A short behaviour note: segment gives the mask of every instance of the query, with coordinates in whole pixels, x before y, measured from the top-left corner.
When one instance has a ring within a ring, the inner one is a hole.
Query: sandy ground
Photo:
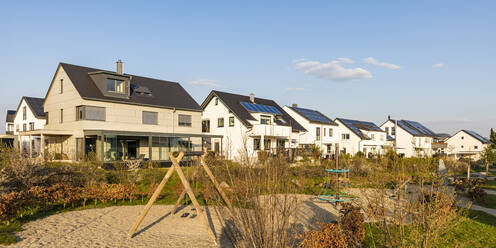
[[[50,216],[30,222],[23,226],[24,231],[17,233],[20,242],[7,247],[231,247],[230,243],[219,222],[213,209],[207,207],[207,214],[210,224],[215,226],[215,232],[218,239],[218,244],[213,243],[209,238],[206,228],[202,223],[199,217],[189,218],[183,218],[179,216],[187,211],[191,215],[195,214],[190,206],[183,208],[177,215],[170,215],[171,205],[154,205],[138,229],[136,235],[131,239],[127,237],[127,233],[145,206],[139,206],[124,206],[68,212]],[[319,228],[319,222],[326,223],[336,219],[339,211],[331,204],[320,201],[312,196],[300,195],[300,218],[302,218],[303,230]]]

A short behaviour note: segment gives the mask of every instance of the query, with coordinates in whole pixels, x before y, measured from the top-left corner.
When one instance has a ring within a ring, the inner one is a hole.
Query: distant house
[[[432,156],[433,154],[432,144],[437,135],[437,134],[418,122],[407,120],[397,120],[389,119],[381,125],[381,129],[383,130],[394,139],[394,146],[397,153],[402,156],[409,157],[419,157]]]
[[[14,127],[14,121],[16,113],[16,111],[14,110],[7,110],[6,119],[6,121],[5,134],[9,135],[13,135],[15,130]]]
[[[201,108],[179,83],[166,81],[123,73],[123,63],[118,60],[116,72],[62,63],[58,65],[42,106],[46,119],[46,126],[40,130],[22,130],[21,135],[40,138],[43,153],[53,159],[62,160],[79,160],[89,155],[93,156],[98,160],[106,162],[139,159],[147,159],[161,161],[170,161],[169,152],[178,151],[201,151],[202,140],[201,125]]]
[[[447,139],[446,143],[448,147],[448,155],[453,156],[456,158],[468,158],[476,160],[480,160],[481,152],[490,144],[489,140],[483,137],[477,133],[473,131],[467,130],[461,130],[451,137]]]
[[[43,107],[44,98],[28,97],[24,95],[21,100],[16,111],[16,114],[14,118],[14,125],[15,127],[14,134],[18,138],[16,139],[18,146],[19,150],[24,154],[30,154],[33,156],[37,156],[40,154],[41,142],[40,137],[35,137],[28,135],[24,135],[25,132],[39,130],[43,129],[46,123],[46,116]]]
[[[0,134],[0,142],[1,144],[5,144],[9,146],[13,146],[14,144],[14,122],[16,111],[14,110],[7,110],[7,112],[5,122],[6,122],[5,129],[5,134]]]
[[[339,133],[337,132],[338,126],[333,120],[316,110],[298,107],[295,103],[291,106],[284,106],[283,108],[287,113],[307,130],[307,132],[302,132],[298,139],[299,146],[302,148],[307,148],[311,145],[317,145],[322,151],[324,156],[329,157],[335,152],[335,145],[339,140]]]
[[[206,98],[202,104],[203,112],[202,120],[203,132],[209,134],[214,134],[223,137],[212,138],[209,142],[212,149],[229,159],[241,159],[244,157],[251,158],[256,157],[259,151],[266,151],[273,154],[283,153],[289,156],[297,146],[297,140],[300,132],[307,131],[274,101],[268,99],[258,98],[251,94],[247,96],[213,90]]]
[[[446,142],[447,139],[451,137],[451,135],[446,133],[439,133],[436,135],[438,136],[433,139],[432,147],[433,151],[433,154],[442,156],[447,155],[448,149],[448,145]]]
[[[336,118],[335,121],[338,125],[338,132],[340,135],[339,148],[341,153],[354,155],[358,152],[363,152],[368,157],[384,154],[389,144],[388,138],[385,131],[384,131],[375,124],[371,122],[340,118]]]

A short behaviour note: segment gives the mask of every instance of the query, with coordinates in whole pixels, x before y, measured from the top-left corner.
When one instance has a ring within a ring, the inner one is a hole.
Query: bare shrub
[[[297,230],[292,220],[297,219],[298,200],[296,194],[298,186],[290,181],[291,171],[285,159],[281,157],[268,157],[264,163],[260,162],[252,166],[243,164],[239,165],[228,162],[222,163],[212,167],[218,181],[224,181],[230,186],[226,192],[234,207],[231,211],[224,206],[219,194],[208,193],[209,198],[214,198],[215,204],[214,209],[222,223],[226,223],[223,232],[234,247],[287,247],[296,244],[295,234]],[[204,175],[203,178],[206,192],[215,192]]]

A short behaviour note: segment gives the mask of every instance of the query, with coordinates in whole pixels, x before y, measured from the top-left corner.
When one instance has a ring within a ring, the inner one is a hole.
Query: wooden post
[[[467,167],[467,181],[470,180],[470,171],[471,169],[470,166],[471,168],[470,164],[470,162]]]
[[[190,185],[184,175],[178,163],[181,161],[171,155],[171,159],[173,163],[173,166],[178,174],[181,181],[196,210],[202,221],[207,228],[209,234],[214,242],[216,242],[216,238],[209,224],[205,214],[201,208],[190,186]],[[180,157],[182,158],[183,153],[182,151]]]
[[[135,224],[131,229],[128,235],[130,238],[133,235],[150,209],[151,207],[158,197],[163,188],[172,174],[175,168],[174,166],[171,166],[167,172],[163,179],[153,194],[142,213],[138,218]],[[181,160],[184,154],[182,153],[181,152],[177,158]]]
[[[200,159],[202,167],[206,172],[209,177],[214,184],[214,185],[221,196],[228,207],[232,214],[234,214],[233,210],[234,210],[230,201],[225,194],[223,190],[220,186],[218,182],[216,180],[211,171],[206,164],[204,157],[206,156],[206,152]]]
[[[178,207],[181,202],[185,197],[186,193],[187,193],[185,188],[184,187],[180,196],[176,202],[171,212],[173,215],[175,214]],[[198,170],[198,168],[196,167],[192,174],[190,179],[189,182],[193,182],[192,181],[196,175]]]
[[[490,176],[489,175],[489,162],[486,162],[486,177]]]
[[[336,157],[335,155],[336,170],[339,170],[339,145],[340,144],[336,143]],[[339,188],[340,184],[339,179],[339,173],[336,173],[336,190],[335,194],[337,199],[339,199]]]

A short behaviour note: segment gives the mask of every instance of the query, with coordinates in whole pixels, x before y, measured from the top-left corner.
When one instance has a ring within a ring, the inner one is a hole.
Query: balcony
[[[13,135],[14,133],[14,131],[6,131],[5,134],[8,135]]]
[[[291,127],[287,126],[270,125],[256,124],[257,125],[253,125],[252,129],[249,133],[250,136],[262,136],[282,137],[289,137],[291,134]]]

